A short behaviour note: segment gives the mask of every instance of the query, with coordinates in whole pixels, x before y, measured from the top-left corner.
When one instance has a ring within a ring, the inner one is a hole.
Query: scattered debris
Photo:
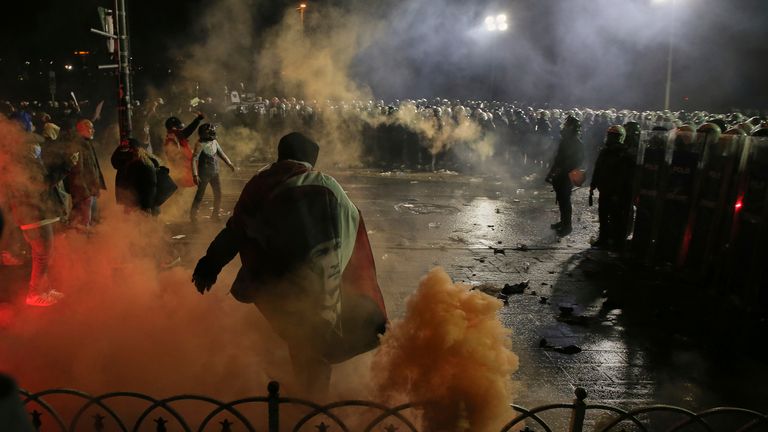
[[[529,247],[525,244],[524,244],[521,243],[516,246],[515,250],[520,251],[529,251]]]
[[[428,224],[428,228],[431,229],[435,229],[440,227],[442,225],[438,222],[432,222]]]
[[[476,290],[493,296],[497,296],[501,292],[501,288],[494,284],[490,283],[484,283],[471,287],[471,290]]]
[[[448,239],[454,242],[465,244],[468,244],[469,242],[465,237],[457,235],[452,235],[448,237]]]
[[[498,214],[500,214],[500,210],[497,208],[496,210],[495,208],[495,213]]]
[[[539,303],[542,304],[548,304],[548,298],[549,297],[541,296],[539,300]]]
[[[530,282],[531,281],[527,280],[516,284],[505,284],[501,292],[506,295],[517,294],[522,294],[525,289],[529,287]]]
[[[539,347],[545,349],[551,350],[559,353],[571,355],[579,353],[583,350],[576,345],[558,346],[551,345],[545,338],[541,338],[539,343]]]
[[[537,291],[533,290],[535,291],[532,291],[528,294],[532,296],[536,296],[538,295]]]
[[[181,234],[170,237],[175,240],[183,239],[187,236],[183,234]]]
[[[563,316],[572,315],[574,308],[570,306],[559,306],[559,309],[562,317]]]
[[[492,248],[493,250],[494,255],[499,254],[506,255],[505,250],[506,249],[500,248],[502,249],[496,248]]]
[[[561,315],[555,318],[560,322],[562,322],[566,324],[586,327],[590,325],[591,318],[587,316],[581,315],[573,315],[567,314],[569,315]]]

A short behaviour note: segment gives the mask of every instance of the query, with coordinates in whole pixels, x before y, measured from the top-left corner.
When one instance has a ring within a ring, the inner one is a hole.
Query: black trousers
[[[571,198],[573,186],[570,179],[567,174],[557,176],[553,179],[552,183],[559,208],[560,216],[560,221],[563,226],[571,227],[572,223],[572,207]]]

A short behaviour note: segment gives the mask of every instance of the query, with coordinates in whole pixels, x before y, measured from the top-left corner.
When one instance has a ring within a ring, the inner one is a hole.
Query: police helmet
[[[626,131],[624,127],[620,125],[611,125],[607,130],[606,134],[609,139],[606,141],[621,144],[623,144],[626,138]]]

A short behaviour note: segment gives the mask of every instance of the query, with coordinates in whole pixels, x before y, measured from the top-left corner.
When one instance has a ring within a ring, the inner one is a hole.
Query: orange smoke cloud
[[[475,432],[498,430],[511,418],[511,374],[518,368],[518,358],[510,349],[509,331],[503,327],[496,314],[502,305],[500,301],[478,291],[471,291],[468,285],[454,284],[442,268],[436,268],[421,280],[420,287],[409,297],[405,318],[394,322],[382,339],[382,344],[373,362],[372,368],[378,391],[388,400],[401,399],[427,402],[422,413],[425,430],[437,431],[458,430],[463,426]]]

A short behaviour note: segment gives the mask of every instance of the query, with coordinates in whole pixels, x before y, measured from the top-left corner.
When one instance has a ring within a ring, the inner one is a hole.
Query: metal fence
[[[254,432],[258,431],[381,432],[419,432],[416,419],[419,411],[429,403],[408,403],[391,407],[371,401],[349,400],[320,404],[307,400],[281,396],[279,383],[270,382],[267,396],[246,398],[225,402],[199,395],[181,395],[157,399],[142,393],[116,392],[95,396],[72,389],[55,389],[32,393],[21,390],[24,406],[30,413],[34,427],[38,432],[111,431],[151,431],[160,432],[179,431]],[[628,410],[601,404],[588,404],[586,390],[577,387],[573,403],[552,404],[530,409],[515,405],[511,405],[510,420],[500,431],[587,431],[768,431],[768,416],[755,411],[738,408],[717,408],[697,413],[679,407],[658,405]],[[50,401],[63,396],[71,414],[64,417]],[[121,413],[129,401],[134,404],[130,414]],[[192,410],[190,403],[198,407]]]

